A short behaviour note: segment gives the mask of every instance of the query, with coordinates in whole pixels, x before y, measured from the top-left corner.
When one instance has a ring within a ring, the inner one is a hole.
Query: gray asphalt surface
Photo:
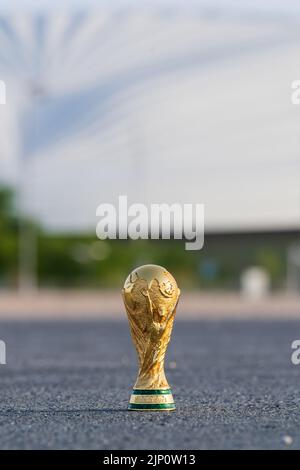
[[[300,448],[300,368],[291,364],[291,342],[300,337],[300,322],[246,321],[176,322],[166,358],[166,371],[178,408],[176,412],[154,413],[128,412],[126,408],[137,370],[136,359],[126,322],[98,322],[0,323],[0,338],[7,343],[7,365],[0,367],[0,449],[233,449]]]

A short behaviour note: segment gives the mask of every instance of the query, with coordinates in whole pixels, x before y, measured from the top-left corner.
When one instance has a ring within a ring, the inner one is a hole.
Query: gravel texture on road
[[[1,391],[0,408],[0,449],[243,449],[300,448],[300,368],[291,363],[291,342],[300,337],[300,322],[292,321],[176,321],[166,359],[166,372],[177,406],[176,412],[128,412],[127,405],[137,373],[137,362],[127,323],[118,321],[32,322],[0,322],[0,339],[7,343],[7,364],[0,366]]]

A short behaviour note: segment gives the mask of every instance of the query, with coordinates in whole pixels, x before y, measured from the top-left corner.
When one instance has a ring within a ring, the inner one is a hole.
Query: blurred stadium
[[[0,449],[249,449],[300,448],[299,370],[291,360],[293,340],[299,338],[300,240],[300,106],[291,104],[292,82],[299,79],[300,5],[296,0],[51,0],[11,0],[0,7],[0,341],[6,357],[1,359]],[[127,275],[135,266],[148,263],[163,265],[175,276],[182,293],[165,365],[176,402],[176,413],[128,413],[127,406],[137,367],[120,292]],[[201,251],[186,251],[184,240],[98,240],[96,236],[96,210],[100,203],[117,203],[119,195],[126,195],[129,203],[199,203],[205,205],[205,244]]]
[[[18,3],[27,9],[9,8],[0,12],[0,79],[6,83],[6,105],[0,105],[1,138],[0,143],[0,314],[65,311],[116,312],[122,309],[119,291],[128,272],[139,264],[154,263],[166,266],[175,276],[185,293],[186,311],[273,312],[299,313],[298,293],[300,286],[300,161],[298,129],[300,108],[291,104],[291,82],[298,77],[299,33],[300,11],[296,2],[196,2],[114,2],[99,4],[74,2],[73,7],[62,9],[42,3],[38,11],[27,2]],[[102,202],[116,202],[120,194],[126,194],[131,202],[204,203],[206,210],[206,232],[204,248],[200,252],[185,251],[183,240],[99,241],[96,237],[96,208]]]

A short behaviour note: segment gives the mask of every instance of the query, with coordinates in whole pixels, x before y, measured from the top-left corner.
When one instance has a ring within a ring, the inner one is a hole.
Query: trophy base
[[[172,394],[170,389],[133,389],[128,408],[128,410],[135,411],[173,411],[176,409]]]

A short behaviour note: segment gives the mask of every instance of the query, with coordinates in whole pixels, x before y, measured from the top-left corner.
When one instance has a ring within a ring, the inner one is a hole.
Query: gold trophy
[[[170,338],[180,291],[174,278],[165,268],[155,265],[144,265],[134,270],[126,279],[122,293],[124,302],[128,317],[132,338],[136,348],[139,362],[139,373],[130,399],[129,410],[155,411],[176,410],[172,394],[164,372],[164,360],[166,351]]]

